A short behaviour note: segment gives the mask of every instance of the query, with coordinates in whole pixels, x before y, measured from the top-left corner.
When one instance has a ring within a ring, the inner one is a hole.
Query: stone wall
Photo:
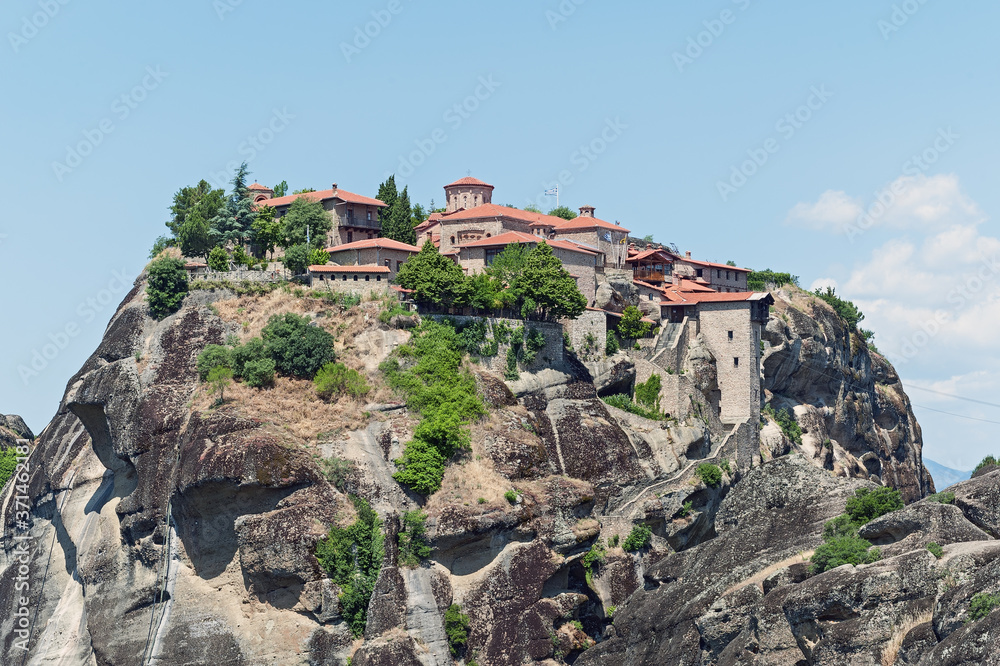
[[[607,328],[606,321],[607,317],[603,311],[585,310],[583,314],[575,320],[562,320],[563,327],[575,352],[582,358],[587,347],[587,335],[592,334],[595,340],[596,348],[587,355],[591,357],[583,360],[598,360],[604,357],[605,351]]]
[[[310,286],[317,289],[325,289],[339,293],[349,293],[361,296],[368,296],[374,294],[385,294],[389,292],[390,282],[387,274],[347,273],[340,274],[330,273],[326,274],[310,274]]]
[[[761,333],[759,323],[752,322],[750,315],[751,303],[747,302],[729,303],[699,303],[699,330],[708,347],[717,360],[718,382],[721,393],[720,418],[725,423],[741,422],[759,415],[760,403],[760,347]]]
[[[260,282],[267,283],[283,281],[287,278],[287,273],[282,267],[274,270],[263,271],[242,269],[229,271],[216,271],[208,270],[190,271],[189,280],[244,282]]]
[[[347,250],[340,252],[333,252],[329,254],[331,263],[343,266],[355,266],[370,265],[389,267],[391,276],[395,276],[400,266],[414,254],[403,250],[396,250],[384,248],[366,248],[357,250]]]

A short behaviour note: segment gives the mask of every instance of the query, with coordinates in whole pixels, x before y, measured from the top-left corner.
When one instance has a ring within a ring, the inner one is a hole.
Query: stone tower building
[[[463,209],[470,209],[485,204],[491,204],[493,186],[473,177],[465,177],[445,186],[446,198],[446,214]]]

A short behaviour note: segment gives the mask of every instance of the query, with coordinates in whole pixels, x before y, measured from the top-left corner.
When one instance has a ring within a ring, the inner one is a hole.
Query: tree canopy
[[[284,243],[285,235],[283,222],[275,218],[275,212],[273,208],[268,206],[263,206],[258,209],[258,214],[252,225],[252,239],[262,252],[269,253],[273,256],[276,247]]]
[[[332,218],[321,202],[312,200],[308,197],[300,196],[292,202],[282,220],[284,224],[285,247],[306,243],[307,237],[307,228],[311,249],[323,249],[326,245],[327,235],[332,227]]]
[[[622,317],[618,325],[618,330],[623,338],[632,340],[643,337],[648,333],[652,326],[651,323],[642,321],[643,316],[641,311],[634,306],[630,305],[624,309]]]
[[[249,193],[247,182],[249,174],[248,165],[244,162],[237,169],[232,181],[232,191],[225,201],[225,205],[211,221],[213,229],[213,238],[218,242],[230,242],[242,244],[249,238],[253,222],[256,217],[257,212]]]
[[[397,188],[393,174],[387,180],[380,184],[376,198],[388,205],[380,212],[381,232],[383,237],[413,245],[417,242],[414,227],[424,219],[414,220],[414,214],[411,206],[407,186],[400,192]]]
[[[418,301],[440,306],[460,306],[466,303],[468,292],[467,278],[463,270],[452,260],[441,255],[436,247],[428,240],[419,253],[405,262],[398,272],[396,279],[400,286],[414,291],[414,298]]]
[[[577,213],[566,206],[559,206],[549,211],[548,215],[562,218],[566,220],[571,220],[577,218]]]
[[[542,241],[528,254],[523,272],[516,278],[511,286],[520,307],[521,316],[527,318],[577,318],[585,310],[587,303],[586,298],[579,290],[575,280],[565,269],[548,244]]]
[[[146,293],[151,313],[156,319],[161,319],[177,311],[180,307],[188,291],[188,282],[183,261],[168,257],[163,257],[152,262],[148,269],[148,280]]]
[[[274,196],[276,198],[280,198],[286,196],[288,192],[289,187],[287,181],[284,180],[273,188]]]
[[[192,187],[183,187],[175,193],[172,204],[169,209],[171,213],[171,219],[165,224],[176,238],[179,234],[182,226],[191,212],[197,210],[205,221],[210,221],[216,217],[225,204],[225,192],[220,189],[213,189],[207,181],[201,180],[198,184]]]

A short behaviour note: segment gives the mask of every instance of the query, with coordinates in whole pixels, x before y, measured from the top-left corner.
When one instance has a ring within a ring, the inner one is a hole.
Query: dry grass
[[[882,653],[881,660],[881,666],[893,666],[896,662],[899,652],[907,634],[916,627],[932,620],[933,616],[933,611],[928,611],[917,616],[906,617],[901,624],[896,627],[893,635],[887,643]]]
[[[438,492],[431,496],[425,508],[430,513],[438,513],[446,506],[458,504],[472,506],[480,506],[485,510],[501,507],[507,509],[510,505],[504,497],[504,493],[513,488],[513,484],[494,469],[492,461],[485,452],[480,439],[474,437],[471,452],[467,453],[460,459],[453,460],[446,468],[441,488]],[[485,499],[487,503],[479,504],[479,498]]]

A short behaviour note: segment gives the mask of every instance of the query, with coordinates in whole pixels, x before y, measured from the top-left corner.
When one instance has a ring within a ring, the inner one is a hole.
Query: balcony
[[[661,283],[666,281],[666,277],[663,271],[658,271],[651,268],[635,268],[633,272],[633,279],[649,282],[657,282]]]
[[[348,215],[348,216],[339,218],[339,226],[342,228],[348,228],[381,230],[381,225],[379,221],[374,219],[370,220],[360,217]]]

